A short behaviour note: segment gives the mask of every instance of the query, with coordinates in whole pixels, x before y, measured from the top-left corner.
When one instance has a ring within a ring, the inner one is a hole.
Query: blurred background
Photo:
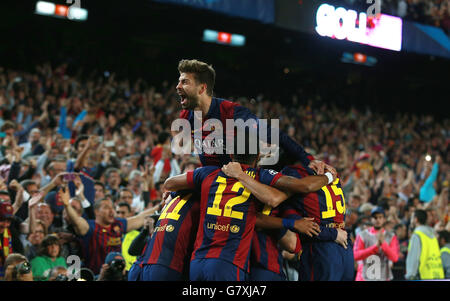
[[[361,1],[270,0],[250,1],[150,1],[80,1],[80,5],[89,12],[85,21],[72,21],[65,18],[56,18],[35,14],[37,1],[4,1],[0,4],[3,12],[1,27],[0,63],[4,66],[32,70],[36,63],[47,61],[58,64],[67,62],[69,71],[74,72],[80,68],[86,73],[116,72],[117,76],[131,79],[141,77],[153,82],[177,79],[177,62],[183,58],[197,58],[211,63],[217,70],[216,95],[222,97],[238,96],[255,97],[262,94],[282,102],[291,96],[293,90],[320,89],[341,106],[369,104],[387,113],[400,109],[405,111],[428,112],[441,116],[447,113],[440,108],[448,98],[449,89],[445,83],[449,80],[450,50],[448,35],[448,14],[447,1],[421,1],[421,5],[411,3],[404,14],[399,0],[382,1],[381,13],[391,15],[404,15],[400,51],[389,50],[353,42],[320,36],[315,30],[317,12],[320,5],[326,3],[365,13],[371,5]],[[204,29],[243,35],[246,43],[240,47],[203,42]],[[346,57],[359,59],[361,63],[373,63],[373,66],[343,62]],[[52,0],[51,3],[72,6],[64,1]],[[436,2],[436,7],[428,8],[432,2]],[[436,10],[442,13],[433,19]]]

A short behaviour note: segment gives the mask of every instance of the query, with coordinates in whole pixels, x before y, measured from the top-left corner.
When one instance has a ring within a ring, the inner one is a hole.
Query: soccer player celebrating
[[[262,185],[254,195],[236,179],[227,177],[218,167],[212,166],[202,167],[190,172],[167,179],[165,183],[165,189],[172,191],[176,190],[191,189],[201,190],[200,215],[199,227],[190,266],[190,280],[199,281],[229,281],[248,280],[248,268],[251,245],[256,221],[256,198],[269,205],[276,207],[289,196],[271,187],[281,178],[294,183],[297,192],[306,193],[317,190],[329,181],[328,176],[312,176],[301,180],[284,176],[276,172],[255,167],[259,154],[249,155],[249,139],[246,139],[245,154],[235,154],[231,157],[243,168],[243,172],[251,178],[266,185]],[[294,228],[294,221],[281,221],[288,228]]]
[[[207,120],[217,120],[221,121],[222,129],[224,133],[233,129],[226,129],[226,119],[247,121],[251,119],[261,125],[257,117],[246,108],[230,101],[213,97],[213,91],[215,83],[215,70],[209,65],[203,62],[196,60],[180,60],[178,68],[180,74],[178,84],[176,87],[177,92],[180,97],[180,102],[183,109],[180,114],[180,118],[187,119],[194,130],[191,134],[194,140],[196,131],[201,130],[202,141],[193,141],[196,146],[202,145],[206,138],[212,131],[208,131],[203,128],[204,124]],[[335,169],[321,161],[315,160],[313,156],[305,152],[303,148],[292,140],[289,136],[282,132],[279,132],[280,143],[283,149],[292,156],[298,158],[304,166],[308,166],[318,174],[323,174],[327,170],[334,174],[336,173]],[[212,152],[201,152],[198,155],[203,166],[212,165],[221,167],[231,161],[229,154],[220,154]],[[195,110],[201,112],[201,129],[195,128],[197,115],[193,114]],[[226,147],[226,139],[222,141],[214,141],[216,146],[222,144],[224,150]],[[267,142],[271,144],[271,130],[268,126],[267,131]]]
[[[154,231],[146,245],[142,254],[133,265],[131,274],[136,275],[128,279],[131,281],[175,281],[188,280],[189,266],[189,260],[192,253],[193,245],[197,233],[200,202],[191,200],[197,200],[199,199],[195,192],[186,190],[187,191],[180,191],[169,197],[155,226]]]
[[[300,276],[300,280],[352,280],[354,271],[352,247],[347,248],[348,243],[347,234],[343,229],[345,213],[345,202],[339,180],[328,173],[328,184],[324,184],[321,188],[300,194],[294,180],[311,178],[309,172],[301,165],[285,167],[281,172],[282,176],[273,186],[278,189],[288,192],[295,193],[288,202],[282,204],[286,205],[287,217],[292,218],[306,217],[313,218],[316,223],[320,225],[320,233],[316,236],[302,236],[302,248]],[[222,168],[226,175],[236,178],[248,189],[253,193],[257,194],[262,188],[261,184],[246,175],[238,164],[231,162]]]

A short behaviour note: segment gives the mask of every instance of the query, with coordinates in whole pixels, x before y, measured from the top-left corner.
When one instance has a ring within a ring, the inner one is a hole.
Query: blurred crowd
[[[450,0],[381,0],[381,13],[400,17],[403,19],[417,22],[443,28],[447,34],[450,34]],[[345,3],[353,7],[366,8],[374,2],[370,1],[372,3],[365,3],[369,1],[348,0],[344,0]]]
[[[10,203],[12,208],[1,205],[0,232],[3,236],[0,263],[5,279],[19,280],[29,277],[26,271],[31,269],[35,280],[64,280],[67,275],[67,256],[77,255],[83,260],[84,254],[60,196],[53,188],[64,182],[69,183],[71,197],[70,204],[78,214],[87,220],[96,218],[92,208],[98,199],[108,198],[113,201],[116,216],[129,217],[156,206],[162,201],[162,184],[168,177],[188,171],[200,166],[198,159],[191,155],[178,156],[171,152],[170,122],[178,117],[180,106],[175,87],[176,77],[155,86],[142,79],[131,81],[110,73],[84,78],[78,73],[68,75],[66,63],[54,67],[47,63],[36,66],[34,73],[0,69],[0,204]],[[450,231],[448,193],[450,176],[448,147],[450,135],[449,119],[435,121],[433,117],[399,112],[392,118],[369,109],[344,109],[323,101],[319,92],[309,93],[300,90],[284,103],[275,102],[261,95],[253,99],[222,95],[247,107],[260,118],[275,118],[280,120],[281,129],[306,148],[308,152],[336,168],[343,183],[347,209],[346,226],[353,239],[363,230],[371,226],[370,212],[379,205],[386,211],[386,229],[397,234],[400,245],[399,261],[395,265],[395,279],[403,279],[408,242],[413,230],[411,223],[413,210],[424,209],[429,213],[428,223],[437,234]],[[75,178],[61,176],[65,171],[81,170]],[[118,254],[114,253],[104,261],[110,264]],[[443,239],[442,246],[449,242]]]

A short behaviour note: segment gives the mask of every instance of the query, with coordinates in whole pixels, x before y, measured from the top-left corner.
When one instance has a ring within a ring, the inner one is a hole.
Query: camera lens
[[[19,264],[16,266],[18,274],[26,274],[30,273],[31,269],[31,267],[30,263],[26,262],[24,262]]]

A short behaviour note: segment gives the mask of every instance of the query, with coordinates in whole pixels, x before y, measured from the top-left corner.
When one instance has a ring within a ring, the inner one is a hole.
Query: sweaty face
[[[202,88],[202,84],[197,84],[194,77],[194,74],[190,73],[180,73],[179,81],[176,87],[177,93],[180,97],[180,102],[183,109],[192,110],[196,108],[199,103],[199,98],[200,92]]]

